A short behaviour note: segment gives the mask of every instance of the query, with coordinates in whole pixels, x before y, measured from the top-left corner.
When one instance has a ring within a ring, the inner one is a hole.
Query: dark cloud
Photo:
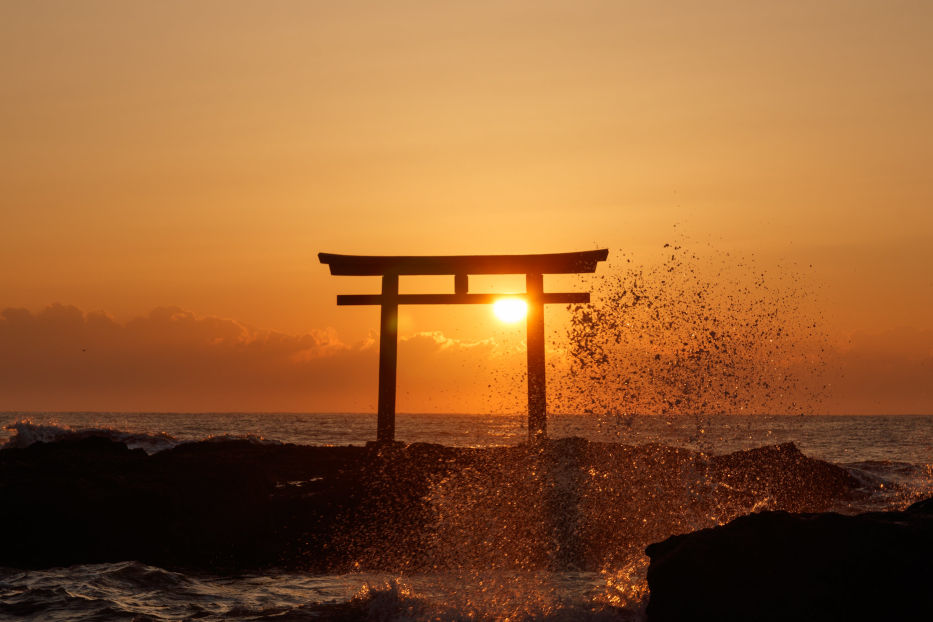
[[[0,312],[0,408],[7,410],[70,410],[273,411],[375,411],[378,345],[372,340],[356,344],[344,344],[333,331],[324,330],[296,335],[252,328],[233,320],[199,315],[176,307],[155,308],[149,315],[121,323],[101,312],[85,313],[75,307],[55,304],[39,312],[9,308]],[[434,333],[403,339],[400,345],[399,410],[481,410],[495,404],[491,385],[498,372],[488,364],[497,347],[492,340],[468,345]]]
[[[175,307],[157,308],[147,315],[122,323],[101,312],[85,312],[75,307],[56,304],[38,312],[8,307],[0,312],[0,410],[227,411],[375,411],[378,344],[372,339],[356,344],[343,343],[331,329],[296,335],[253,328],[234,320],[200,315]],[[416,334],[401,340],[399,352],[398,410],[416,412],[512,412],[524,409],[524,352],[506,348],[492,339],[467,344],[437,332]],[[933,413],[933,332],[905,328],[883,332],[855,334],[845,347],[824,349],[819,372],[828,386],[823,411],[835,413]],[[549,356],[556,364],[549,373],[561,372],[556,351]]]

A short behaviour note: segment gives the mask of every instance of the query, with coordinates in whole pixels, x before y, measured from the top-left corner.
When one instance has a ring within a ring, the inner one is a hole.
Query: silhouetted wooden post
[[[526,296],[527,312],[526,317],[527,339],[527,380],[528,402],[528,428],[529,442],[535,443],[545,438],[547,433],[545,352],[543,305],[543,274],[527,274],[526,279]]]
[[[507,296],[524,299],[527,304],[528,425],[529,441],[535,443],[544,440],[547,434],[545,355],[543,312],[545,304],[574,304],[589,303],[589,292],[568,292],[544,293],[543,288],[543,274],[575,274],[595,272],[598,262],[606,261],[608,249],[595,250],[569,253],[518,255],[425,256],[360,256],[319,253],[320,262],[329,265],[331,274],[347,276],[382,276],[382,293],[374,295],[337,295],[337,305],[381,305],[377,435],[378,442],[394,441],[395,418],[398,312],[399,304],[492,304],[504,296],[498,294],[469,292],[469,274],[526,274],[526,293]],[[454,275],[454,294],[399,294],[399,275]]]
[[[377,441],[393,441],[395,432],[395,415],[397,376],[397,339],[398,317],[398,292],[399,276],[394,274],[387,274],[382,276],[382,291],[379,363],[377,431]]]

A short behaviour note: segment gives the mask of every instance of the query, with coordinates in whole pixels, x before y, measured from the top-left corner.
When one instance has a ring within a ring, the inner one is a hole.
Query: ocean
[[[296,620],[345,619],[473,620],[478,619],[546,620],[641,620],[645,602],[644,559],[636,559],[595,572],[568,569],[519,571],[483,567],[415,573],[361,571],[338,574],[269,570],[256,574],[182,572],[146,565],[134,560],[35,570],[0,568],[0,618],[35,620]],[[865,495],[835,510],[848,513],[884,509],[900,509],[933,493],[933,416],[660,416],[602,417],[575,415],[550,415],[550,438],[578,437],[601,442],[683,448],[714,456],[758,447],[792,443],[808,457],[842,467],[864,484]],[[361,445],[375,438],[375,416],[370,414],[215,413],[8,413],[0,413],[0,445],[12,447],[91,435],[106,436],[153,454],[191,441],[245,439],[258,444],[292,444],[326,446]],[[518,445],[528,436],[523,415],[399,414],[396,439],[408,443],[437,443],[451,447],[497,447]]]

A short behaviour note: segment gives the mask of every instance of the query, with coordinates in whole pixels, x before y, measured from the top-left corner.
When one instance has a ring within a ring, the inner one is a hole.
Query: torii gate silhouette
[[[329,266],[331,275],[348,276],[382,276],[382,293],[372,295],[337,295],[337,305],[381,305],[377,433],[377,442],[394,442],[395,428],[398,305],[403,304],[490,304],[503,297],[521,298],[527,302],[526,326],[527,330],[528,422],[529,442],[534,443],[547,438],[545,352],[543,309],[546,303],[589,303],[590,292],[544,293],[543,288],[543,274],[594,273],[598,263],[607,259],[608,249],[588,251],[550,254],[443,256],[366,256],[319,253],[320,262]],[[468,293],[470,274],[475,275],[504,274],[526,274],[526,293],[520,294]],[[454,275],[454,294],[399,294],[399,275]]]

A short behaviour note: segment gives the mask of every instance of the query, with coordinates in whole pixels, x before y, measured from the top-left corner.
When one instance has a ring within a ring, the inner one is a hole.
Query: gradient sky
[[[805,274],[838,357],[847,358],[831,411],[933,412],[933,76],[933,4],[925,1],[753,2],[237,2],[9,1],[0,2],[0,215],[0,342],[7,379],[0,382],[0,409],[365,410],[375,407],[374,308],[336,308],[335,293],[374,293],[378,281],[330,277],[315,253],[424,254],[551,252],[603,247],[648,258],[674,235],[771,266],[794,266]],[[501,398],[475,392],[494,383],[489,372],[473,373],[477,360],[515,356],[522,330],[497,324],[485,309],[416,309],[404,314],[399,406],[403,410],[480,409]],[[102,359],[88,363],[83,343],[108,344]],[[201,352],[228,341],[254,350]],[[418,364],[442,350],[448,364]]]

